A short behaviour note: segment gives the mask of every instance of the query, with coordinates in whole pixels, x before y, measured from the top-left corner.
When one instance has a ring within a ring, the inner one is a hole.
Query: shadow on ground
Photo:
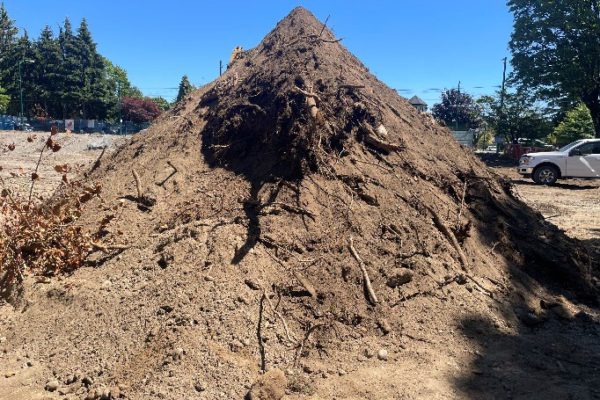
[[[468,315],[457,323],[457,328],[471,343],[476,355],[469,367],[454,382],[455,387],[470,399],[600,399],[600,327],[598,294],[600,290],[600,239],[581,241],[568,238],[555,227],[531,216],[535,212],[522,202],[510,201],[497,209],[506,210],[512,221],[527,221],[522,228],[518,223],[503,229],[505,234],[512,237],[517,246],[500,251],[509,265],[511,300],[497,301],[490,308],[497,309],[498,321],[492,321],[486,316],[475,314]],[[503,212],[493,213],[488,210],[478,228],[488,235],[502,236],[502,232],[491,227],[494,221],[503,219]]]

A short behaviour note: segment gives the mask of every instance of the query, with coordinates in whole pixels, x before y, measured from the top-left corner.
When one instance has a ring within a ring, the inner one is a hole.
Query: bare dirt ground
[[[510,179],[515,186],[516,193],[530,206],[541,213],[546,220],[554,224],[565,232],[570,237],[584,241],[590,245],[590,250],[600,251],[600,181],[596,180],[571,179],[558,181],[555,186],[544,186],[536,185],[531,179],[525,178],[516,173],[514,167],[495,167],[496,171]]]
[[[122,136],[95,134],[70,134],[60,133],[54,137],[61,146],[60,150],[56,152],[46,149],[43,154],[38,173],[39,179],[34,186],[33,199],[46,198],[56,190],[62,179],[62,173],[58,173],[54,170],[54,166],[67,164],[70,172],[66,174],[69,178],[84,171],[87,166],[98,158],[105,145],[109,154],[119,143],[123,143],[128,137]],[[40,153],[50,133],[44,132],[0,131],[0,176],[4,179],[6,186],[18,196],[28,196],[31,180],[31,175],[40,157]],[[13,144],[15,150],[10,150]]]

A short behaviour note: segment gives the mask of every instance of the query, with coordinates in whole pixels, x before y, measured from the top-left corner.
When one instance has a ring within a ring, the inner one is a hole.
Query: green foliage
[[[556,0],[509,0],[508,4],[514,16],[514,30],[511,37],[510,46],[512,53],[513,79],[523,87],[533,91],[539,99],[554,100],[560,99],[568,101],[578,99],[586,105],[590,112],[597,137],[600,137],[600,55],[600,0],[572,0],[568,1]]]
[[[191,84],[187,75],[184,75],[179,85],[179,88],[176,100],[176,102],[178,102],[188,94],[192,91],[194,90],[194,88],[192,84]]]
[[[167,100],[161,97],[154,97],[149,99],[153,102],[154,102],[161,111],[166,111],[170,109],[171,105]]]
[[[25,116],[49,116],[55,118],[72,118],[97,119],[116,118],[119,113],[120,98],[124,97],[143,98],[141,91],[133,86],[129,81],[125,70],[111,63],[99,54],[86,20],[82,20],[78,30],[74,33],[70,20],[66,18],[56,38],[50,28],[45,26],[37,40],[30,40],[26,32],[23,36],[18,37],[18,30],[8,15],[2,4],[0,10],[0,83],[10,97],[7,112],[14,115],[20,114],[22,91]]]
[[[475,139],[475,144],[478,149],[480,149],[484,150],[488,147],[494,143],[494,141],[495,133],[493,129],[485,129],[483,132],[478,135]]]
[[[432,109],[432,114],[437,120],[442,121],[449,127],[459,129],[457,130],[477,129],[481,124],[481,111],[479,105],[473,100],[472,96],[456,89],[450,89],[442,93],[441,103],[435,104]]]
[[[568,112],[565,117],[548,137],[548,141],[553,144],[559,146],[563,146],[576,140],[594,137],[594,128],[590,113],[586,106],[584,104],[580,104]]]
[[[2,114],[6,113],[10,100],[10,96],[6,94],[6,90],[0,87],[0,114]]]
[[[502,137],[508,142],[513,142],[519,138],[536,139],[545,138],[552,130],[552,121],[546,118],[543,110],[538,107],[533,99],[521,91],[514,91],[505,93],[503,105],[500,92],[493,96],[483,96],[476,101],[482,109],[482,115],[487,127]]]

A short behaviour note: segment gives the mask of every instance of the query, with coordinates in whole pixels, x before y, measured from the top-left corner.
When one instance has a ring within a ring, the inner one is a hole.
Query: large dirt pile
[[[442,370],[473,361],[475,345],[470,342],[472,328],[481,335],[491,329],[514,336],[526,325],[544,324],[556,307],[573,314],[598,299],[591,274],[594,265],[589,255],[512,195],[510,186],[454,141],[451,134],[379,81],[310,12],[298,7],[253,49],[241,54],[221,77],[192,94],[145,133],[106,158],[90,178],[104,187],[101,196],[86,203],[81,220],[87,227],[103,226],[105,251],[98,250],[91,261],[96,265],[45,285],[28,279],[25,306],[17,312],[5,306],[0,314],[6,364],[16,369],[26,356],[34,359],[29,378],[41,392],[47,379],[74,398],[100,398],[110,388],[133,399],[242,398],[263,368],[284,370],[258,391],[283,394],[285,388],[288,398],[395,398],[399,396],[435,398],[431,393],[444,393],[456,398],[472,389],[455,387]],[[145,201],[138,205],[133,170],[139,179]],[[432,364],[428,380],[417,374],[427,362]],[[14,386],[12,395],[19,399],[25,389]]]

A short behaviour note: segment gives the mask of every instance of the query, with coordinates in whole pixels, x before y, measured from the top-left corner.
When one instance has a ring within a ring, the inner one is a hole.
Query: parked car
[[[600,179],[600,139],[585,139],[576,141],[565,146],[556,151],[542,152],[535,152],[524,154],[519,161],[518,173],[525,176],[530,176],[536,184],[553,185],[558,179],[571,178],[592,178]]]
[[[23,122],[24,123],[18,122],[14,125],[14,129],[17,130],[29,132],[33,131],[33,128],[29,123]]]

